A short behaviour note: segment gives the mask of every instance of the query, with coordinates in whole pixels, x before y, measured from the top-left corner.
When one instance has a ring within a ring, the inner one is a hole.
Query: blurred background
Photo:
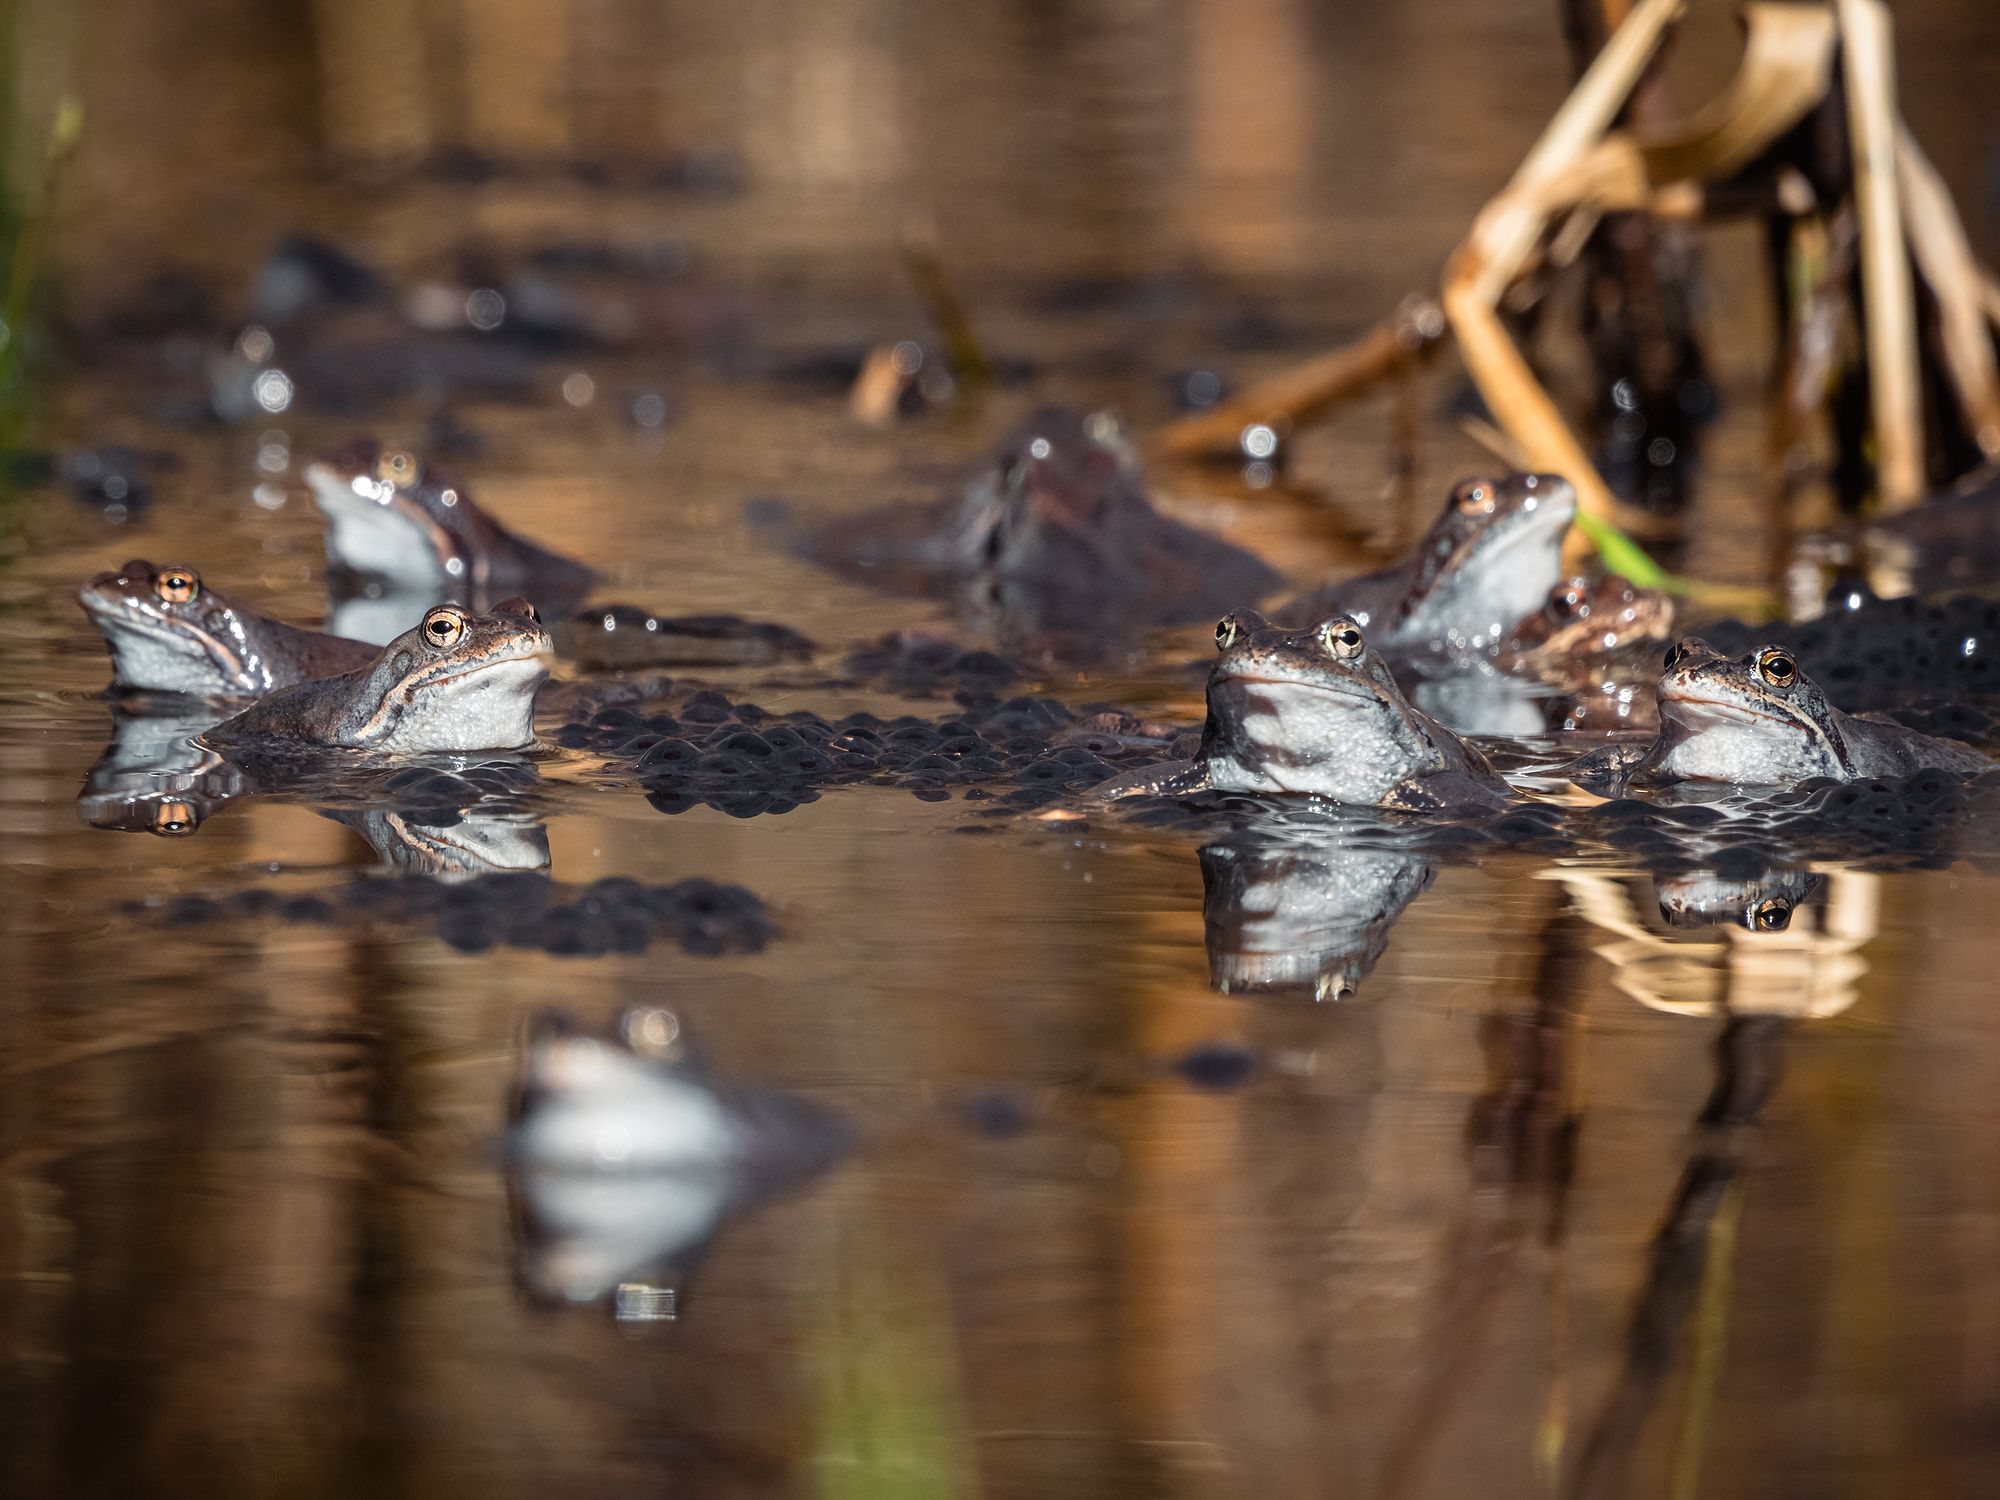
[[[25,458],[0,539],[0,1487],[12,1495],[1977,1495],[2000,1489],[1993,888],[1964,866],[1879,876],[1819,871],[1858,927],[1814,926],[1777,977],[1741,933],[1665,934],[1645,878],[1621,873],[1580,892],[1558,867],[1517,853],[1443,869],[1415,898],[1354,1006],[1272,1005],[1211,990],[1197,851],[1166,836],[1076,840],[1057,827],[965,838],[960,809],[870,787],[777,818],[675,817],[552,768],[545,825],[556,879],[738,880],[770,903],[781,934],[763,954],[466,957],[416,931],[263,920],[175,926],[172,901],[270,883],[307,897],[377,865],[375,851],[311,806],[249,798],[173,843],[83,827],[74,798],[106,740],[103,649],[71,603],[77,581],[131,553],[184,559],[287,619],[322,615],[322,541],[298,469],[358,435],[443,453],[490,508],[656,606],[777,618],[833,643],[939,620],[759,549],[741,505],[777,493],[829,512],[937,496],[1023,411],[1048,399],[1112,406],[1143,428],[1185,405],[1191,369],[1236,385],[1333,347],[1423,288],[1569,89],[1556,0],[686,0],[11,0],[0,67],[10,238],[35,252],[12,351],[10,443]],[[820,1183],[744,1214],[699,1258],[675,1322],[639,1328],[523,1295],[521,1218],[496,1161],[523,1013],[554,1002],[596,1023],[633,1001],[672,1006],[722,1073],[809,1093],[857,1124],[863,1143]],[[1388,395],[1301,439],[1271,494],[1226,475],[1163,477],[1165,500],[1245,538],[1301,576],[1378,559],[1458,473],[1488,462],[1459,429],[1466,391],[1453,374],[1425,387],[1416,474],[1396,459]],[[1699,311],[1718,402],[1684,566],[1719,580],[1766,576],[1762,400],[1772,345],[1757,227],[1709,235]],[[2000,252],[2000,8],[1985,0],[1897,5],[1903,106],[1990,263]],[[936,403],[887,426],[855,422],[848,394],[869,349],[934,334],[902,259],[914,224],[931,236],[1003,378],[982,406]],[[1720,88],[1737,57],[1732,9],[1696,0],[1667,74],[1683,107]],[[1627,901],[1672,984],[1613,944]]]

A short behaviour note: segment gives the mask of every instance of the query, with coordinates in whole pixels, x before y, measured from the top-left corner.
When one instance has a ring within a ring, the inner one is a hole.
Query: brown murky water
[[[1359,994],[1338,1003],[1219,992],[1195,841],[1016,820],[968,837],[971,809],[885,787],[839,788],[784,817],[664,816],[570,750],[543,759],[539,818],[557,880],[735,881],[770,904],[779,934],[756,954],[457,952],[420,925],[171,919],[182,896],[329,895],[379,862],[369,843],[307,802],[245,797],[177,840],[86,827],[75,800],[109,733],[102,648],[72,601],[78,580],[129,555],[183,558],[281,615],[323,611],[321,535],[298,466],[357,433],[419,436],[427,403],[196,429],[160,418],[175,377],[119,357],[48,379],[38,429],[51,447],[121,442],[171,455],[150,505],[118,524],[50,488],[17,503],[0,599],[0,1484],[24,1495],[1977,1495],[2000,1489],[2000,1058],[1993,881],[1966,866],[1889,876],[1828,867],[1787,933],[1668,929],[1646,876],[1511,855],[1443,866],[1403,912]],[[173,260],[234,297],[277,234],[311,229],[415,278],[467,241],[684,243],[698,305],[742,320],[733,345],[775,365],[926,331],[892,255],[899,222],[930,212],[991,346],[1039,372],[973,417],[859,428],[836,387],[763,377],[659,347],[541,359],[527,403],[452,403],[481,446],[457,462],[498,514],[610,569],[617,597],[783,620],[834,646],[942,619],[930,605],[879,598],[758,548],[740,514],[745,497],[781,493],[828,511],[924,496],[1037,400],[1109,403],[1143,425],[1166,414],[1166,374],[1205,361],[1246,379],[1358,329],[1427,278],[1563,89],[1548,4],[833,3],[808,6],[363,0],[298,8],[110,3],[17,8],[21,110],[71,77],[88,131],[65,179],[52,266],[68,312],[87,322]],[[634,1003],[670,1010],[718,1073],[817,1098],[856,1127],[853,1149],[809,1184],[741,1208],[674,1281],[677,1317],[647,1322],[529,1297],[534,1264],[498,1158],[522,1015],[553,1003],[595,1023]],[[1357,564],[1402,536],[1381,401],[1300,445],[1297,500],[1163,474],[1166,498],[1305,576]],[[1723,399],[1689,563],[1709,576],[1758,577],[1761,331],[1753,235],[1717,235],[1706,324]],[[1990,252],[2000,20],[1985,4],[1903,6],[1907,106]],[[415,153],[636,160],[699,147],[741,167],[741,193],[602,186],[557,173],[468,185],[397,171]],[[1477,461],[1440,380],[1426,394],[1423,494]],[[1728,72],[1729,19],[1698,7],[1676,82],[1689,98]],[[747,674],[716,680],[777,710],[853,706]],[[1067,695],[1164,697],[1143,667]],[[642,393],[671,403],[662,431],[629,420]]]

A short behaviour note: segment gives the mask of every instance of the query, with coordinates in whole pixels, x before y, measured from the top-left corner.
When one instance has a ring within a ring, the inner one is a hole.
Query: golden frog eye
[[[154,810],[152,821],[152,831],[157,835],[169,837],[180,837],[192,834],[198,826],[199,818],[193,806],[186,801],[174,800],[160,803]]]
[[[158,575],[155,585],[157,594],[163,601],[174,604],[192,602],[200,593],[200,580],[192,570],[181,568],[169,568]]]
[[[1361,631],[1350,619],[1336,618],[1321,623],[1316,632],[1319,642],[1323,649],[1340,660],[1352,661],[1360,657],[1364,648],[1364,638]]]
[[[1497,499],[1495,487],[1487,481],[1467,481],[1458,486],[1454,493],[1453,504],[1460,514],[1469,516],[1491,514],[1496,507]]]
[[[415,455],[405,450],[392,450],[383,452],[377,463],[377,479],[399,489],[415,486],[420,477],[420,465]]]
[[[1241,625],[1234,614],[1223,617],[1218,623],[1215,632],[1216,644],[1219,650],[1229,650],[1241,636]]]
[[[1797,678],[1796,663],[1790,654],[1778,648],[1766,648],[1758,654],[1757,662],[1758,672],[1770,686],[1782,688],[1790,686]]]
[[[466,631],[466,619],[459,610],[449,607],[440,607],[432,610],[425,616],[422,626],[422,636],[427,643],[439,649],[449,649],[462,639]]]
[[[1783,898],[1771,898],[1762,902],[1754,909],[1752,920],[1755,931],[1784,931],[1788,926],[1794,907]]]

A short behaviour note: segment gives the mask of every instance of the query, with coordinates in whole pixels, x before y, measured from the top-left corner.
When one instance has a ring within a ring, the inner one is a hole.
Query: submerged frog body
[[[350,670],[374,658],[375,649],[365,643],[290,625],[243,606],[207,585],[193,569],[133,559],[115,571],[98,574],[80,589],[79,602],[104,635],[112,657],[114,689],[216,698],[259,697],[275,689]]]
[[[614,1295],[620,1318],[672,1317],[682,1279],[727,1219],[824,1169],[846,1145],[848,1131],[832,1113],[799,1096],[715,1081],[687,1052],[677,1018],[665,1010],[640,1008],[627,1012],[609,1035],[586,1034],[560,1017],[544,1018],[531,1031],[511,1106],[507,1141],[511,1194],[517,1207],[522,1279],[535,1294],[572,1304]]]
[[[507,530],[480,509],[466,489],[429,468],[415,455],[362,442],[334,459],[310,465],[305,472],[316,504],[329,520],[328,555],[333,564],[352,573],[434,601],[451,600],[486,609],[500,598],[519,594],[550,610],[571,608],[582,599],[598,576],[589,567],[546,550]]]
[[[1928,736],[1892,723],[1848,715],[1835,708],[1784,647],[1764,646],[1739,657],[1724,657],[1699,638],[1688,638],[1670,651],[1658,690],[1661,724],[1657,742],[1632,770],[1632,779],[1711,781],[1753,786],[1782,785],[1819,777],[1842,781],[1906,777],[1924,768],[1971,774],[1993,769],[1994,762],[1963,744]]]
[[[233,753],[267,744],[340,748],[390,755],[519,748],[533,742],[532,716],[536,692],[548,676],[553,650],[532,606],[517,599],[504,602],[489,615],[474,615],[452,604],[433,607],[416,627],[390,642],[371,663],[340,675],[280,690],[204,735],[205,742]]]
[[[959,497],[933,507],[898,507],[793,533],[785,538],[792,549],[839,572],[893,591],[950,596],[968,621],[1010,640],[1028,640],[1067,655],[1101,650],[1107,639],[1208,618],[1236,604],[1265,597],[1279,584],[1278,575],[1258,558],[1212,535],[1161,515],[1148,500],[1135,455],[1109,417],[1046,409],[1016,430]]]
[[[1199,852],[1204,884],[1204,929],[1212,985],[1224,994],[1304,993],[1322,1001],[1350,996],[1374,968],[1386,946],[1389,931],[1405,908],[1433,882],[1435,865],[1409,852],[1311,840],[1240,836],[1205,847]]]
[[[1336,614],[1303,631],[1278,629],[1251,610],[1226,615],[1215,632],[1220,655],[1207,684],[1207,717],[1196,759],[1148,769],[1106,784],[1101,796],[1209,791],[1308,795],[1347,805],[1418,811],[1495,807],[1510,794],[1482,752],[1407,702],[1386,665],[1351,617]]]
[[[1500,646],[1516,622],[1540,608],[1561,577],[1560,546],[1577,507],[1569,482],[1553,474],[1517,474],[1502,478],[1469,478],[1454,486],[1438,519],[1410,554],[1383,571],[1324,588],[1286,606],[1281,617],[1294,625],[1333,613],[1346,614],[1365,630],[1373,647],[1392,654],[1489,652]]]

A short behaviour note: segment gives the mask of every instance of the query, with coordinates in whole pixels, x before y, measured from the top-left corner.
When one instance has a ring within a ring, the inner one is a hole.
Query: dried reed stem
[[[1860,220],[1865,322],[1877,456],[1878,493],[1884,509],[1897,512],[1918,502],[1924,490],[1924,467],[1919,355],[1912,286],[1897,190],[1892,22],[1880,0],[1835,0],[1841,25],[1856,199]]]

